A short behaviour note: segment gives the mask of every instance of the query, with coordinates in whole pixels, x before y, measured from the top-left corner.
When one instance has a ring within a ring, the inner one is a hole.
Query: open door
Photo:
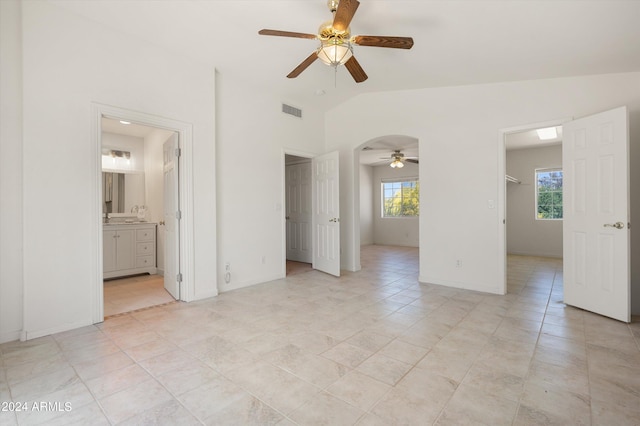
[[[628,114],[626,106],[572,121],[563,125],[564,211],[563,233],[564,279],[564,303],[625,322],[630,322],[629,204],[628,137]]]
[[[312,159],[312,194],[313,200],[312,204],[313,250],[313,268],[340,277],[340,246],[339,191],[339,152],[332,152]]]
[[[311,185],[311,163],[308,159],[307,162],[285,166],[286,228],[286,259],[299,262],[312,263],[312,231],[311,224],[312,208]]]
[[[180,300],[180,287],[181,277],[179,263],[179,223],[181,214],[179,208],[179,197],[178,193],[179,183],[179,170],[178,161],[180,153],[179,147],[178,134],[174,133],[163,145],[163,164],[164,186],[164,243],[165,247],[164,252],[165,265],[164,278],[164,287],[175,299]]]

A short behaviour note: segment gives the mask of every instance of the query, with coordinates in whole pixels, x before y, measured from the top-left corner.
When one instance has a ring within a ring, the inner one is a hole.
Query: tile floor
[[[628,325],[562,305],[561,261],[549,259],[511,256],[508,261],[509,295],[498,296],[417,283],[417,249],[372,246],[362,249],[363,270],[336,278],[312,271],[188,304],[178,303],[119,316],[100,324],[34,340],[0,345],[0,402],[28,403],[29,411],[0,411],[0,424],[183,425],[197,424],[226,425],[390,425],[467,424],[510,425],[543,424],[640,425],[640,328],[637,322]],[[33,410],[33,402],[53,403],[40,411]]]
[[[163,276],[159,275],[140,275],[120,279],[108,280],[104,281],[104,316],[108,317],[119,314],[171,302],[175,300],[164,288]]]

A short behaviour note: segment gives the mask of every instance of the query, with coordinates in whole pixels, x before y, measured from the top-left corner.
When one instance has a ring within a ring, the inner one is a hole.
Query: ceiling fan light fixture
[[[390,163],[390,167],[393,168],[403,168],[404,166],[404,164],[400,159],[396,158]]]
[[[320,47],[317,51],[317,55],[320,60],[327,65],[335,67],[342,65],[350,59],[353,55],[353,51],[350,42],[335,38],[333,38],[322,42]]]

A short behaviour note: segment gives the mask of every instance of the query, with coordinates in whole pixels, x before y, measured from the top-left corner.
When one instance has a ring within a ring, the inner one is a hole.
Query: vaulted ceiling
[[[360,6],[351,24],[352,34],[402,36],[412,36],[416,45],[410,50],[355,46],[354,53],[370,79],[357,85],[344,68],[333,69],[317,61],[295,79],[286,79],[286,75],[318,47],[316,40],[261,36],[257,32],[263,28],[309,33],[315,33],[322,22],[331,19],[325,0],[90,0],[47,0],[53,3],[97,22],[215,67],[224,78],[240,79],[258,90],[275,90],[284,101],[313,103],[322,108],[329,108],[353,96],[367,92],[424,88],[631,71],[640,71],[640,1],[541,0],[519,1],[452,0],[446,1],[412,0],[360,0]]]

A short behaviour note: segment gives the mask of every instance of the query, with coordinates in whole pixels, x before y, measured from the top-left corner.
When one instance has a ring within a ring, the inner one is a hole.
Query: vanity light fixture
[[[112,156],[110,157],[117,158],[125,158],[129,161],[131,157],[131,153],[129,151],[115,150],[107,150],[105,151],[107,152],[103,151],[103,155]]]

